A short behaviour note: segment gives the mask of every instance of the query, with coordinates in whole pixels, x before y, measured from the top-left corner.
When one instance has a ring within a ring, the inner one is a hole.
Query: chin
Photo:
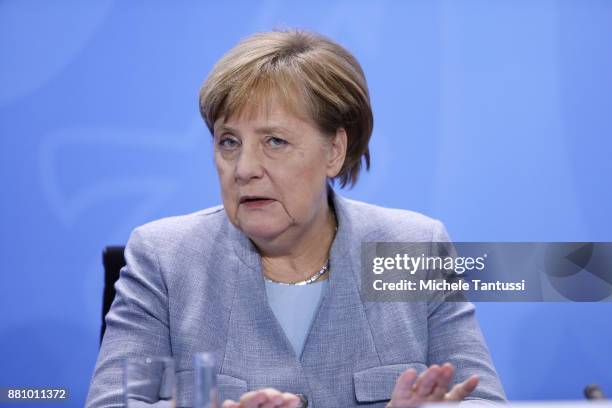
[[[269,223],[261,222],[251,222],[247,221],[240,223],[241,231],[246,234],[250,238],[254,238],[259,239],[268,240],[276,238],[279,234],[283,232],[284,228],[282,226]]]

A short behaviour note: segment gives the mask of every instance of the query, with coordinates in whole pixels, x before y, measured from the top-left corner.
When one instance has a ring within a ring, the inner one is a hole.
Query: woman
[[[427,401],[504,400],[504,396],[469,303],[387,302],[363,302],[359,293],[360,247],[361,241],[448,241],[443,224],[415,212],[387,209],[342,198],[331,187],[336,180],[342,187],[356,183],[363,162],[368,168],[370,159],[368,147],[373,121],[365,77],[356,59],[341,46],[319,35],[301,31],[259,33],[241,42],[218,62],[200,91],[200,109],[214,140],[214,157],[221,187],[223,205],[188,215],[160,220],[135,229],[126,248],[127,266],[116,286],[117,296],[107,318],[107,327],[88,398],[88,406],[105,406],[120,402],[121,357],[136,355],[171,355],[176,361],[180,405],[190,405],[192,398],[192,359],[195,352],[213,351],[219,363],[218,386],[223,407],[295,407],[308,401],[308,406],[338,408],[361,406],[413,407]]]

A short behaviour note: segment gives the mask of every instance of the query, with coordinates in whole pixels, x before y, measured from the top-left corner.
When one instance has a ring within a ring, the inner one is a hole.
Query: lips
[[[268,197],[262,196],[244,196],[240,198],[240,205],[242,205],[248,209],[258,209],[266,206],[274,202],[275,200]]]
[[[270,198],[263,196],[242,196],[240,199],[240,204],[246,203],[250,203],[262,201],[267,201],[274,200]]]

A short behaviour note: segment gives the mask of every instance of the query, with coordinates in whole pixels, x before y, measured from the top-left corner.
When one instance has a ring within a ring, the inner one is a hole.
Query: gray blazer
[[[455,382],[462,381],[472,374],[480,375],[480,383],[470,399],[503,401],[505,396],[474,315],[474,307],[471,303],[385,302],[364,302],[360,295],[360,242],[365,241],[445,241],[449,239],[442,223],[415,212],[384,208],[344,198],[330,191],[338,222],[338,230],[331,249],[329,289],[323,299],[308,333],[302,355],[297,357],[268,303],[258,254],[250,240],[230,223],[221,205],[188,215],[161,219],[133,230],[126,249],[127,263],[116,286],[117,295],[106,319],[107,326],[87,399],[87,407],[121,406],[122,388],[121,359],[127,356],[171,356],[175,358],[179,406],[191,406],[193,395],[193,353],[204,351],[214,352],[219,364],[218,382],[220,398],[238,400],[241,394],[258,388],[273,387],[283,391],[304,394],[314,408],[383,407],[390,397],[396,378],[410,366],[421,372],[429,365],[450,362],[456,367]]]

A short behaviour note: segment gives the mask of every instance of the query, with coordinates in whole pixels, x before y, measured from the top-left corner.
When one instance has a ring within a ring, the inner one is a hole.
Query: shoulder
[[[182,246],[190,247],[194,249],[201,249],[214,242],[219,238],[219,234],[225,235],[224,224],[226,217],[223,205],[219,205],[187,214],[162,218],[154,221],[149,222],[134,229],[130,237],[130,241],[137,241],[147,246],[155,248]]]
[[[365,202],[339,197],[337,202],[341,205],[354,233],[365,240],[376,241],[396,241],[415,242],[448,241],[449,237],[442,222],[436,219],[415,211],[405,209],[389,208]]]
[[[162,218],[142,225],[133,230],[125,249],[125,257],[129,272],[143,281],[155,281],[170,294],[177,290],[182,291],[185,285],[201,285],[214,275],[214,271],[222,267],[231,251],[232,245],[228,229],[229,221],[222,206],[216,206],[187,214]]]

